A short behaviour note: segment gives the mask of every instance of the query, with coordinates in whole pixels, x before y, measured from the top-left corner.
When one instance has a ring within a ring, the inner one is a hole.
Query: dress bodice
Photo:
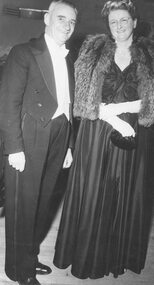
[[[105,76],[102,93],[102,102],[106,103],[110,103],[112,102],[114,103],[128,101],[133,101],[138,99],[137,86],[138,85],[136,73],[136,64],[133,62],[122,71],[120,69],[114,61],[112,63],[109,71]]]

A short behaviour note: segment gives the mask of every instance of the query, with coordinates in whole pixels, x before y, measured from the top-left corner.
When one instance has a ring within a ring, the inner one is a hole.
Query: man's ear
[[[49,13],[45,13],[44,18],[44,22],[47,27],[49,24]]]
[[[135,19],[134,22],[134,30],[136,28],[137,24],[137,19]]]

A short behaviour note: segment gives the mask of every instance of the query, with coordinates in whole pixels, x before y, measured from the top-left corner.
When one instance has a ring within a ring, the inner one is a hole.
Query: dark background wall
[[[13,45],[17,43],[22,42],[30,38],[30,37],[37,36],[43,29],[43,22],[44,21],[27,18],[23,18],[16,16],[11,15],[4,13],[4,9],[7,7],[15,9],[19,7],[29,8],[42,9],[46,9],[48,6],[49,1],[45,0],[0,0],[0,49],[1,53],[5,50],[3,49],[8,49]]]
[[[19,7],[24,8],[47,9],[50,3],[50,0],[0,0],[0,57],[5,53],[7,53],[12,46],[17,43],[26,41],[30,38],[38,35],[43,32],[44,28],[44,24],[42,19],[29,18],[25,18],[18,15],[10,15],[4,12],[5,8],[11,8],[18,10]],[[78,6],[79,10],[79,20],[76,28],[76,32],[73,38],[82,38],[85,34],[90,33],[96,33],[105,31],[104,25],[100,15],[101,9],[105,1],[103,0],[71,0]],[[144,33],[150,33],[151,37],[154,33],[154,0],[137,0],[137,5],[141,16],[141,20],[151,25],[151,33],[148,26],[142,25],[142,29]]]

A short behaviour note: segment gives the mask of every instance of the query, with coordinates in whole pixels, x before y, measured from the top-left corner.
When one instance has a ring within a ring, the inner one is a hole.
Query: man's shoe
[[[38,280],[34,277],[30,277],[25,280],[23,281],[18,281],[19,285],[41,285]]]
[[[52,271],[50,267],[39,262],[37,262],[36,269],[36,274],[42,275],[46,275],[51,273]]]

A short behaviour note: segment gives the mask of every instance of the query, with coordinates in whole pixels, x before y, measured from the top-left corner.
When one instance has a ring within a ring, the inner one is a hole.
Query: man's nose
[[[65,28],[68,32],[70,30],[71,26],[69,22],[65,22]]]

